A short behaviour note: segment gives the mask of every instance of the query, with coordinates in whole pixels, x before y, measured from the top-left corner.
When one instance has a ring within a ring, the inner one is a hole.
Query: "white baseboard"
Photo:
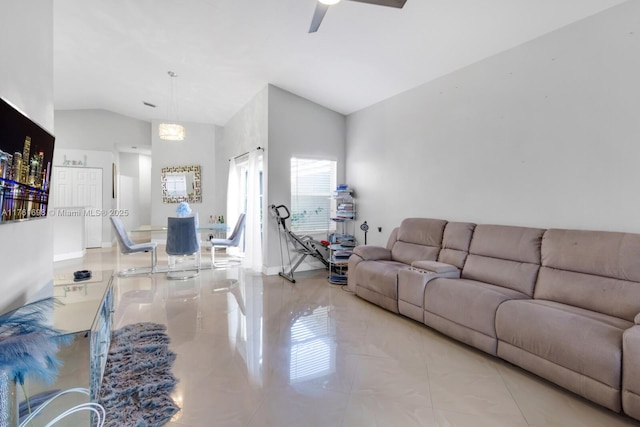
[[[54,254],[53,259],[54,262],[62,261],[70,259],[81,258],[85,256],[86,252],[87,251],[83,249],[82,251],[68,252],[69,253]]]
[[[263,266],[263,270],[262,273],[268,276],[271,275],[276,275],[282,270],[281,266],[275,266],[267,267]]]

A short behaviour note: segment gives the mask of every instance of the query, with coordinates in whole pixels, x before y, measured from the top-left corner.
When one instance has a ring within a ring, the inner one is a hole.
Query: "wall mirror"
[[[190,166],[182,166],[164,167],[161,171],[163,203],[177,203],[185,201],[192,203],[201,202],[201,178],[199,165],[192,165]]]

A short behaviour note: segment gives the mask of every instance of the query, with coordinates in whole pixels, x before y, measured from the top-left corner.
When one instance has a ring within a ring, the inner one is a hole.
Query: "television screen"
[[[47,214],[55,137],[23,114],[6,101],[0,97],[0,205],[2,212],[0,223],[45,217]]]

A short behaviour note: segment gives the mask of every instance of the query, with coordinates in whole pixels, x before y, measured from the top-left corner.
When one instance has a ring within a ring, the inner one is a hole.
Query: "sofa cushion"
[[[355,247],[352,253],[358,256],[363,260],[391,260],[391,251],[385,248],[379,246],[369,245],[361,245]]]
[[[542,244],[542,265],[547,267],[566,270],[619,279],[626,281],[640,282],[640,240],[640,234],[598,231],[549,229],[545,233]]]
[[[542,266],[536,286],[534,297],[538,299],[550,300],[591,310],[632,321],[640,311],[640,264],[640,235],[636,234],[594,231],[550,229],[546,232],[542,244]]]
[[[448,222],[445,220],[426,218],[406,218],[401,223],[398,233],[397,240],[409,243],[413,243],[419,245],[441,247],[445,226]]]
[[[463,278],[490,283],[512,289],[532,297],[540,262],[540,250],[544,229],[494,225],[478,225],[475,229],[469,251],[469,255],[465,263],[462,273]]]
[[[397,284],[398,270],[410,267],[406,264],[394,261],[362,261],[357,266],[355,271],[357,282],[357,287],[362,287],[369,290],[397,300]]]
[[[490,337],[496,337],[495,328],[495,312],[499,305],[505,301],[515,299],[528,298],[525,294],[503,287],[471,280],[447,278],[445,279],[439,278],[428,283],[424,296],[424,310],[432,313],[466,327],[482,333]]]
[[[496,258],[504,259],[535,264],[540,264],[540,256],[541,240],[545,230],[544,229],[498,225],[477,225],[471,243],[469,252],[473,254]]]
[[[392,260],[398,262],[406,264],[406,266],[410,266],[413,262],[421,260],[430,260],[434,261],[437,259],[440,248],[439,246],[428,246],[405,242],[401,241],[397,241],[394,245],[391,254]]]
[[[640,326],[634,326],[623,333],[623,358],[622,405],[625,413],[637,419],[640,419],[640,364],[637,362],[640,357]]]
[[[550,300],[586,309],[632,321],[640,310],[640,284],[636,283],[587,274],[541,267],[534,296],[537,299]]]
[[[466,262],[462,275],[463,278],[490,283],[503,287],[512,289],[523,293],[530,297],[533,295],[534,286],[537,277],[539,266],[535,264],[531,264],[501,259],[492,258],[475,255],[469,255]]]
[[[445,227],[442,244],[442,248],[438,257],[438,261],[456,266],[457,268],[462,269],[468,254],[470,244],[475,226],[473,223],[459,222],[448,222]]]
[[[625,329],[631,326],[631,322],[610,316],[551,301],[529,300],[507,301],[498,307],[496,318],[496,331],[499,342],[505,342],[577,373],[596,380],[613,388],[620,390],[622,350],[622,335]]]
[[[407,218],[402,221],[397,234],[397,239],[391,250],[392,260],[404,263],[408,265],[415,261],[422,260],[437,260],[438,255],[441,247],[444,230],[447,221],[443,220],[427,218]]]

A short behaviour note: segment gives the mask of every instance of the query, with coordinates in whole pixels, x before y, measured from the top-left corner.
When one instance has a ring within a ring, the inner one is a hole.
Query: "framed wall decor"
[[[161,171],[161,179],[163,203],[179,203],[184,201],[191,203],[199,203],[202,201],[201,194],[201,171],[199,165],[192,165],[188,166],[180,166],[164,167]]]
[[[0,141],[0,205],[1,211],[0,224],[5,223],[46,217],[48,212],[49,195],[55,137],[4,99],[0,98],[0,129],[2,129],[2,137]]]

